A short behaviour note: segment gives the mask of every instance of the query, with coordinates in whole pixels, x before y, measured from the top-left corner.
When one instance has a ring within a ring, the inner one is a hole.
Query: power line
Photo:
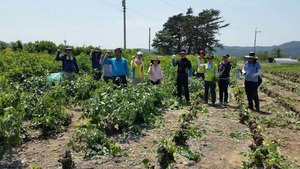
[[[134,13],[145,16],[154,20],[158,20],[155,18],[150,16],[143,13],[138,12],[138,11],[133,10],[129,8],[126,9]]]
[[[176,6],[171,3],[168,2],[164,0],[160,0],[163,2],[168,5],[181,11],[185,11],[180,8]]]
[[[122,9],[114,4],[107,2],[109,1],[103,0],[97,0],[97,1],[107,5],[113,8],[118,10],[118,11],[122,12]]]
[[[134,19],[130,17],[130,14],[129,16],[127,12],[127,17],[129,18],[132,23],[134,23],[134,24],[142,29],[147,29],[148,27],[143,26],[140,24],[139,24],[133,20]]]

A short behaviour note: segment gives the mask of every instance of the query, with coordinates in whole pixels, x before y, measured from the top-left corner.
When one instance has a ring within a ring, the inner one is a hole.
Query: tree
[[[198,51],[201,49],[207,50],[208,51],[213,52],[215,47],[222,48],[223,48],[223,44],[219,43],[220,40],[216,39],[216,35],[220,35],[220,29],[224,28],[230,25],[228,24],[230,23],[222,24],[226,21],[222,19],[221,21],[222,17],[220,17],[220,10],[210,9],[208,10],[204,10],[200,13],[199,14],[197,18],[197,23],[196,25],[198,30],[200,30],[196,40],[197,42],[196,51]]]
[[[181,14],[175,15],[169,18],[167,22],[163,25],[163,29],[157,33],[152,46],[156,48],[160,54],[166,55],[167,54],[172,54],[173,52],[177,52],[182,48],[186,48],[189,54],[194,54],[203,49],[209,51],[215,51],[213,47],[224,47],[215,36],[219,34],[220,29],[228,26],[230,24],[223,24],[225,21],[219,16],[221,11],[213,9],[204,10],[197,15],[199,16],[193,16],[193,8],[188,8],[186,15]]]
[[[195,44],[194,43],[193,38],[196,34],[196,30],[194,28],[195,21],[196,17],[191,14],[193,14],[193,10],[192,8],[188,8],[188,10],[186,14],[186,16],[184,16],[184,20],[180,25],[182,29],[181,28],[181,33],[183,37],[182,38],[182,46],[185,48],[187,48],[187,52],[190,54],[192,51]]]
[[[257,55],[259,61],[262,62],[266,62],[270,56],[269,55],[268,51],[264,51],[262,52],[258,52]]]
[[[36,48],[34,43],[30,42],[29,43],[24,45],[24,50],[29,52],[30,53],[35,53],[36,52]]]
[[[164,30],[162,30],[157,33],[156,32],[156,37],[153,41],[153,42],[152,46],[156,48],[159,54],[165,55],[169,55],[170,54],[175,53],[175,51],[179,48],[177,47],[176,46],[176,39],[166,31]]]
[[[57,47],[55,43],[50,41],[36,41],[35,44],[35,49],[38,53],[45,52],[50,53],[48,54],[53,54],[57,51]]]
[[[152,45],[154,47],[158,50],[158,53],[164,55],[168,55],[173,54],[179,51],[182,47],[182,22],[183,24],[185,18],[184,17],[182,13],[181,14],[175,15],[171,17],[170,16],[168,20],[163,26],[163,30],[162,30],[157,33]]]
[[[273,48],[271,52],[271,56],[274,58],[283,58],[287,57],[287,55],[282,53],[281,48],[277,47],[276,47],[274,48]]]
[[[11,47],[13,51],[22,51],[23,49],[23,45],[21,40],[19,40],[15,42],[11,42],[10,47]]]
[[[4,50],[8,47],[6,43],[4,43],[4,42],[0,44],[0,50]]]

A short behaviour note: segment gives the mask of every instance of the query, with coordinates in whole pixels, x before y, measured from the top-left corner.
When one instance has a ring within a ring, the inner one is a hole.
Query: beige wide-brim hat
[[[151,61],[152,65],[154,62],[155,61],[159,62],[157,63],[160,64],[160,60],[157,58],[153,58]]]
[[[65,49],[68,50],[72,50],[74,49],[70,46],[69,46]]]

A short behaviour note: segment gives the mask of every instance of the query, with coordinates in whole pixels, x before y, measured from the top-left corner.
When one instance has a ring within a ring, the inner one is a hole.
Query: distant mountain
[[[273,48],[277,47],[281,48],[282,52],[283,53],[288,55],[289,56],[299,56],[300,58],[300,41],[291,41],[293,42],[289,42],[279,45],[280,46],[273,45],[275,46],[257,46],[256,48],[256,52],[263,51],[268,51],[269,53],[271,52]],[[217,48],[215,54],[220,55],[227,53],[233,56],[241,56],[246,55],[251,51],[253,51],[253,47],[248,47],[230,46],[224,46],[224,49]]]
[[[6,42],[0,41],[0,45],[1,44]]]

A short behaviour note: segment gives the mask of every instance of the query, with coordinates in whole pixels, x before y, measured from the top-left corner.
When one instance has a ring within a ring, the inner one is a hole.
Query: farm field
[[[191,103],[176,99],[176,88],[175,84],[176,68],[171,67],[171,57],[159,57],[165,77],[162,86],[152,86],[147,74],[147,84],[135,86],[130,85],[126,88],[117,88],[111,84],[94,80],[90,61],[87,55],[81,54],[77,58],[81,73],[71,82],[63,82],[57,85],[51,84],[46,85],[46,76],[50,73],[59,72],[61,68],[61,62],[55,62],[55,55],[43,54],[34,54],[23,52],[7,52],[3,51],[0,56],[0,168],[62,168],[60,161],[65,161],[64,166],[71,166],[73,161],[77,168],[230,168],[300,168],[300,112],[299,102],[300,98],[298,65],[281,65],[271,66],[263,65],[263,83],[260,87],[261,113],[251,112],[245,108],[246,99],[243,87],[243,80],[237,80],[235,76],[237,67],[233,69],[230,89],[231,99],[228,106],[212,106],[203,104],[203,82],[193,77],[189,85],[191,94]],[[130,62],[131,56],[135,54],[137,50],[127,50],[122,54]],[[145,54],[143,61],[148,64],[156,56]],[[72,158],[60,160],[67,150],[71,153]],[[192,61],[194,73],[196,62],[196,56],[187,56]],[[236,67],[236,59],[231,60]]]

